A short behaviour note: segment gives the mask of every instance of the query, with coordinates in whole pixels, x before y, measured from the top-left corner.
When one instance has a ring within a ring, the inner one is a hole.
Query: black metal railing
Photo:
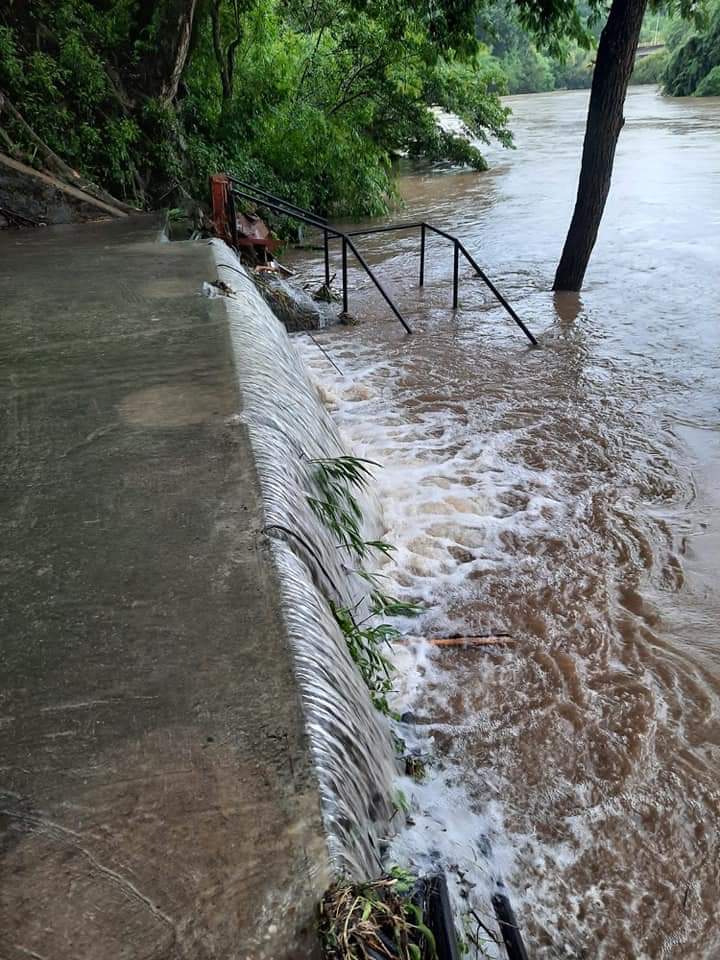
[[[274,195],[250,183],[231,177],[232,194],[254,202],[289,218],[297,220],[315,228],[323,233],[325,283],[330,284],[330,240],[341,240],[341,267],[343,312],[348,312],[348,249],[352,253],[397,318],[408,333],[413,333],[411,328],[367,262],[357,249],[352,238],[374,234],[420,229],[420,254],[419,287],[424,286],[425,278],[426,240],[428,231],[453,242],[453,295],[452,308],[457,310],[459,299],[459,262],[461,254],[497,300],[533,345],[537,345],[537,340],[507,300],[487,276],[459,239],[439,228],[423,221],[395,224],[345,232],[339,230],[329,224],[328,220]],[[231,222],[234,230],[235,221],[234,210],[230,210]]]

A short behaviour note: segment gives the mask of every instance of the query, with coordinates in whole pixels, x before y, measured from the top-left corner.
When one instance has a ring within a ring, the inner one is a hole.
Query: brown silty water
[[[417,290],[418,236],[376,235],[360,245],[416,330],[407,338],[359,271],[352,271],[350,309],[363,323],[314,335],[342,371],[342,377],[308,339],[302,350],[353,452],[384,464],[377,480],[390,542],[397,544],[396,562],[384,568],[398,593],[429,605],[418,623],[403,626],[420,637],[507,631],[515,643],[479,651],[431,650],[419,639],[403,658],[403,701],[435,744],[437,788],[459,783],[474,814],[489,812],[506,839],[505,870],[533,957],[720,958],[720,593],[717,572],[720,555],[720,321],[720,100],[663,100],[652,87],[630,91],[608,207],[581,297],[553,296],[549,290],[574,200],[587,99],[585,91],[510,98],[517,150],[492,152],[489,174],[439,170],[406,173],[399,186],[408,207],[396,219],[426,219],[460,236],[539,337],[535,351],[465,268],[458,312],[449,310],[452,249],[439,240],[430,243],[426,287]],[[449,805],[443,828],[451,831],[460,811]],[[311,273],[321,274],[320,254],[310,261]]]

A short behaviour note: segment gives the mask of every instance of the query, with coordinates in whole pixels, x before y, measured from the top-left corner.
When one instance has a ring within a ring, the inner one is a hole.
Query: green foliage
[[[637,61],[631,79],[631,83],[636,84],[661,84],[668,62],[669,56],[666,50],[661,50]]]
[[[372,475],[368,466],[378,466],[372,462],[346,456],[336,458],[310,461],[314,466],[314,482],[320,495],[316,497],[308,495],[307,502],[320,521],[330,530],[340,546],[350,552],[358,560],[364,560],[372,548],[386,553],[390,545],[374,541],[366,542],[361,532],[362,512],[352,489],[364,489]]]
[[[417,606],[403,602],[383,592],[380,587],[380,577],[361,568],[355,572],[368,583],[368,595],[352,609],[341,606],[333,600],[329,601],[331,611],[344,636],[351,658],[357,666],[376,708],[385,714],[391,713],[387,697],[392,689],[393,666],[385,652],[400,635],[396,628],[384,622],[374,622],[379,617],[415,616],[421,610]],[[306,500],[316,516],[332,534],[338,546],[362,563],[374,553],[388,557],[394,548],[383,540],[364,540],[362,533],[362,512],[353,491],[365,489],[372,475],[370,467],[378,466],[375,462],[348,456],[310,460],[313,470],[312,479],[317,495],[308,494]],[[358,620],[357,611],[364,603],[371,613],[364,619]]]
[[[576,45],[567,52],[564,60],[553,60],[552,65],[555,89],[586,89],[591,86],[593,73],[593,65],[590,53]]]
[[[383,652],[384,645],[390,646],[400,633],[395,629],[385,623],[375,627],[358,625],[353,612],[330,602],[331,610],[345,638],[351,658],[357,666],[370,694],[374,706],[384,714],[391,713],[387,698],[393,687],[392,679],[393,669],[392,663]]]
[[[213,52],[209,29],[200,32],[197,52],[186,75],[188,119],[207,141],[218,113],[228,166],[240,173],[249,169],[276,191],[324,213],[380,214],[394,201],[391,156],[398,151],[485,168],[484,159],[465,141],[440,133],[428,106],[437,103],[461,113],[474,134],[482,140],[495,135],[507,143],[506,114],[494,88],[495,75],[486,73],[469,52],[465,33],[450,35],[449,7],[422,3],[410,5],[389,0],[343,4],[297,0],[282,8],[272,0],[258,0],[238,55],[234,77],[234,95],[219,109],[207,99],[211,88]]]
[[[540,3],[534,9],[532,4],[507,0],[493,0],[486,8],[478,28],[478,36],[491,50],[500,72],[505,76],[509,93],[543,92],[557,89],[590,87],[592,72],[589,51],[596,42],[600,21],[596,18],[594,5],[584,3],[568,5],[561,3],[557,5],[558,20],[551,17],[548,28],[534,29],[540,15],[547,18],[553,5]]]
[[[507,114],[497,98],[504,85],[496,70],[478,60],[474,36],[475,0],[438,4],[431,0],[242,0],[197,3],[191,43],[178,90],[171,100],[159,97],[163,85],[154,82],[174,19],[161,16],[180,5],[174,0],[139,5],[136,0],[36,0],[0,11],[0,86],[49,148],[69,164],[119,196],[149,205],[188,193],[205,197],[208,174],[225,169],[324,213],[380,214],[395,200],[391,158],[397,150],[485,169],[479,149],[438,130],[429,107],[435,103],[458,112],[481,142],[496,137],[508,144]],[[19,124],[8,124],[17,155],[33,162],[36,149]]]
[[[420,755],[412,754],[406,754],[403,758],[406,775],[418,782],[422,782],[426,777],[428,765],[428,759]]]
[[[720,97],[720,65],[717,65],[708,73],[698,85],[695,91],[695,95],[700,97],[709,96]]]
[[[118,53],[128,41],[129,12],[131,5],[127,0],[111,4],[111,9],[103,12],[83,0],[38,0],[32,6],[32,19],[0,24],[0,88],[5,91],[44,142],[68,163],[93,179],[110,184],[119,195],[126,196],[132,189],[132,162],[141,136],[137,120],[118,111],[117,95],[111,78],[113,53]],[[24,156],[32,160],[36,148],[24,129],[11,118],[7,123],[6,131]]]
[[[567,5],[549,0],[540,0],[534,5],[523,0],[493,0],[483,10],[478,27],[478,37],[490,49],[510,93],[525,93],[564,89],[589,88],[592,82],[593,52],[604,24],[607,4],[580,1],[576,6],[577,19]],[[651,4],[643,23],[640,43],[667,43],[669,47],[685,41],[693,31],[693,24],[701,7],[690,0],[680,2]],[[661,51],[638,61],[632,83],[661,83],[668,55]],[[540,14],[548,17],[548,8],[558,7],[548,21],[549,29],[529,29]]]
[[[143,4],[135,0],[34,0],[0,9],[0,88],[30,124],[39,138],[68,164],[122,198],[148,206],[177,202],[188,194],[206,197],[208,175],[224,169],[325,214],[381,214],[396,200],[391,157],[399,153],[483,169],[487,166],[478,145],[494,138],[509,146],[508,113],[498,98],[504,93],[590,85],[589,54],[606,9],[602,0],[455,0],[451,3],[422,0],[228,0],[197,2],[180,84],[167,95],[161,72],[172,49],[179,0]],[[712,36],[691,31],[684,33],[668,68],[668,88],[693,93],[716,63]],[[3,130],[19,158],[41,164],[44,152],[7,110],[3,115]],[[437,105],[460,115],[477,142],[440,130],[431,111]],[[653,12],[645,33],[656,38],[661,26],[671,38],[675,20]],[[692,0],[680,0],[679,7],[687,14]]]
[[[362,883],[337,882],[326,893],[320,907],[319,932],[325,960],[366,960],[371,957],[385,957],[389,960],[438,960],[437,946],[433,933],[427,925],[422,908],[412,899],[418,879],[408,871],[395,867],[386,875],[375,881]]]
[[[664,77],[665,92],[675,96],[708,96],[717,95],[717,74],[713,75],[720,64],[720,1],[715,0],[710,7],[707,16],[698,23],[677,23],[669,33],[667,43],[671,52]]]
[[[671,23],[673,22],[672,17],[668,9],[663,3],[662,7],[656,4],[649,7],[642,24],[639,40],[639,44],[655,44],[665,42]]]

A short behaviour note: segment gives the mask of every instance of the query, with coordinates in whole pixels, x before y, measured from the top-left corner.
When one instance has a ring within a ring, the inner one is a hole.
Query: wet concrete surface
[[[128,960],[158,958],[277,958],[314,956],[313,909],[327,881],[319,804],[269,553],[263,536],[259,489],[244,428],[231,416],[241,409],[223,304],[200,296],[202,281],[216,278],[210,247],[204,243],[159,243],[153,222],[136,220],[0,234],[0,383],[1,437],[0,586],[0,957],[4,960]]]

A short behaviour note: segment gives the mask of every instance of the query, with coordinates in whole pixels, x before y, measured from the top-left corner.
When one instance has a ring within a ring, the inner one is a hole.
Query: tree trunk
[[[156,97],[166,104],[172,103],[177,96],[178,88],[187,59],[193,30],[193,24],[197,6],[197,0],[163,0],[157,17],[158,21],[156,45],[144,63],[144,76],[145,80],[143,94],[149,97]],[[154,5],[148,3],[148,9],[152,10]]]
[[[224,48],[222,36],[221,15],[222,0],[214,0],[211,9],[212,37],[214,51],[221,80],[223,107],[227,105],[232,98],[236,51],[242,41],[242,34],[239,5],[236,0],[234,5],[236,37]]]
[[[593,78],[576,203],[571,223],[553,285],[553,290],[574,291],[580,290],[597,235],[610,187],[616,146],[624,122],[623,109],[627,88],[632,71],[647,0],[613,0],[608,19],[600,37]]]

